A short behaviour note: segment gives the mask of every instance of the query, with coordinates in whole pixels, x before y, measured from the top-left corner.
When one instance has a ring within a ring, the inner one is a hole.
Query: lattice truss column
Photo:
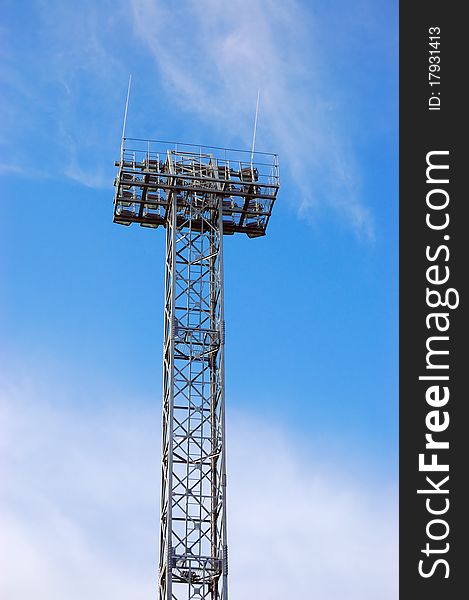
[[[227,600],[227,563],[225,493],[224,385],[224,368],[223,269],[222,248],[223,232],[221,196],[211,192],[199,193],[186,190],[182,193],[170,195],[166,223],[166,280],[163,415],[159,596],[160,600],[204,599]]]
[[[279,187],[278,156],[271,154],[180,144],[170,148],[166,142],[123,138],[117,176],[115,180],[114,222],[127,226],[133,224],[153,228],[166,227],[166,273],[162,464],[159,590],[159,600],[228,600],[225,483],[223,263],[222,252],[222,236],[243,233],[252,238],[265,235]]]

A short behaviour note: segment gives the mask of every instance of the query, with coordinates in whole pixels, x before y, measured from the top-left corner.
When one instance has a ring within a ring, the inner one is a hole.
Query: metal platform
[[[274,154],[261,153],[149,140],[126,138],[122,147],[120,161],[115,163],[119,170],[115,181],[114,222],[127,226],[135,222],[145,227],[167,226],[171,197],[176,196],[178,209],[177,220],[178,225],[187,222],[187,215],[192,212],[191,229],[195,231],[200,228],[201,220],[195,217],[193,210],[206,205],[209,197],[212,206],[218,209],[221,200],[223,234],[245,233],[250,237],[257,237],[265,234],[279,187],[278,157]]]

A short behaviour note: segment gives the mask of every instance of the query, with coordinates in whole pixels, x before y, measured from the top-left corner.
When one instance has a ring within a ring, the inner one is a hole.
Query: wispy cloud
[[[86,185],[100,187],[106,179],[112,181],[112,162],[108,159],[117,151],[125,82],[132,70],[149,98],[144,101],[164,115],[177,105],[182,121],[194,117],[215,139],[211,143],[222,144],[236,142],[250,148],[257,89],[262,93],[257,148],[279,152],[283,175],[288,174],[288,192],[284,197],[303,218],[316,222],[321,213],[329,211],[363,238],[374,238],[373,216],[363,196],[364,169],[359,160],[344,116],[349,110],[342,85],[333,84],[333,43],[324,50],[324,15],[295,0],[234,0],[230,2],[184,0],[171,6],[161,0],[118,0],[114,2],[85,2],[80,12],[66,2],[36,0],[32,5],[31,16],[38,24],[26,43],[23,29],[8,39],[5,78],[8,93],[0,106],[7,116],[5,145],[14,164],[32,164],[40,148],[43,174],[76,178]],[[342,24],[337,33],[338,40],[359,25],[354,23]]]
[[[65,382],[42,383],[33,379],[3,386],[1,401],[2,491],[0,498],[1,554],[0,595],[11,600],[21,600],[33,593],[38,600],[97,600],[107,596],[119,600],[143,600],[155,593],[158,527],[159,406],[98,391],[99,403],[79,403],[84,391]],[[396,497],[394,485],[357,469],[357,464],[334,464],[325,456],[308,456],[301,453],[287,430],[249,415],[232,415],[229,421],[229,514],[230,582],[232,596],[252,600],[261,597],[277,600],[292,598],[308,600],[393,600],[397,599]],[[345,474],[353,469],[354,477]]]
[[[23,175],[27,172],[26,168],[22,167],[23,166],[13,164],[1,163],[0,166],[0,174]]]
[[[373,238],[373,223],[370,211],[360,197],[361,174],[346,131],[338,125],[338,113],[345,108],[337,105],[334,93],[324,74],[328,67],[327,58],[314,37],[320,22],[305,10],[305,6],[292,0],[280,3],[267,0],[235,0],[227,4],[209,0],[203,3],[190,1],[179,3],[177,8],[156,0],[131,0],[136,33],[150,51],[172,97],[182,110],[191,112],[212,125],[234,133],[249,147],[252,134],[252,124],[257,88],[261,90],[261,111],[259,127],[259,139],[263,146],[280,153],[283,167],[287,169],[295,184],[289,189],[294,198],[288,198],[305,218],[315,218],[317,211],[329,207],[339,214],[361,237]]]
[[[27,21],[17,30],[17,21],[12,13],[11,31],[5,44],[5,69],[1,72],[5,91],[0,104],[5,119],[2,125],[2,154],[9,159],[11,164],[21,166],[24,176],[39,178],[70,178],[90,187],[102,187],[105,180],[108,188],[112,186],[113,166],[112,160],[119,147],[118,134],[122,108],[119,77],[126,69],[112,48],[120,22],[117,18],[119,8],[113,7],[113,19],[106,14],[106,7],[92,2],[85,2],[79,12],[71,5],[63,2],[34,0],[31,4]],[[34,22],[34,29],[27,27]]]

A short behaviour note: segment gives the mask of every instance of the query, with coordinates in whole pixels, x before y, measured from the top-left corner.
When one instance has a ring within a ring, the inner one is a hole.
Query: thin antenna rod
[[[129,73],[129,78],[127,94],[125,107],[123,123],[122,136],[122,149],[124,145],[125,132],[127,117],[128,108],[130,95],[131,87],[131,81],[132,77]]]
[[[253,137],[251,155],[251,163],[253,162],[255,146],[256,137],[257,125],[259,108],[260,90],[258,87],[257,95],[256,110],[254,124]]]

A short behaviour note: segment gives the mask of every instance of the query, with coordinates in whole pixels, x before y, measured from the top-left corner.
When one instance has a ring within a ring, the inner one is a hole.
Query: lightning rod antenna
[[[125,133],[127,117],[129,101],[130,96],[131,86],[132,75],[130,73],[129,75],[129,79],[127,93],[126,101],[125,106],[123,123],[122,134],[121,150],[123,150],[124,145]]]
[[[252,143],[251,158],[251,164],[252,164],[254,156],[255,145],[256,137],[257,125],[259,108],[260,90],[258,87],[257,96],[256,108],[254,124],[253,137]]]

